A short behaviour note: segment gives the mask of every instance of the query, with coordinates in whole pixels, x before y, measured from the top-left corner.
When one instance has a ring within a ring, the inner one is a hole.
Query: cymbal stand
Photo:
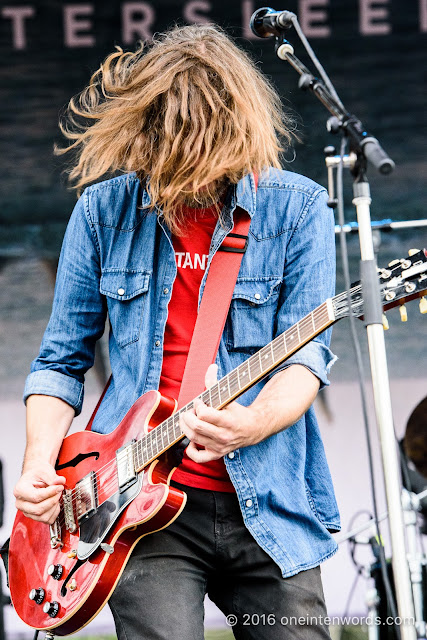
[[[403,511],[408,547],[408,559],[414,604],[415,618],[415,625],[417,630],[418,638],[425,638],[427,629],[426,622],[424,618],[423,576],[422,571],[425,559],[419,547],[419,532],[417,526],[417,513],[420,507],[420,498],[415,494],[403,488],[402,495],[402,501]]]
[[[427,489],[418,494],[402,489],[402,505],[408,545],[408,556],[415,614],[415,626],[417,633],[417,638],[425,640],[427,632],[427,622],[424,618],[426,613],[424,609],[423,577],[422,573],[423,567],[427,562],[427,558],[420,549],[417,513],[420,509],[421,501],[427,497]],[[365,538],[358,538],[359,534],[372,528],[375,524],[375,519],[371,519],[336,539],[339,545],[352,538],[359,544],[368,544],[369,540]],[[377,614],[378,594],[376,588],[371,588],[366,595],[366,601],[370,619],[374,620]],[[368,625],[369,640],[378,640],[374,627],[378,632],[379,627],[375,625]],[[383,512],[377,520],[382,521],[388,518],[388,512]]]
[[[376,587],[373,587],[367,591],[365,599],[366,604],[368,608],[368,618],[371,622],[368,626],[368,640],[379,640],[379,625],[374,623],[378,616],[379,595]]]

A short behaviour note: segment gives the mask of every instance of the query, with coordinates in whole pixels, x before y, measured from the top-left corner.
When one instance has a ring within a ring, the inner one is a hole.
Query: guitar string
[[[264,353],[265,357],[276,361],[281,360],[282,354],[275,358],[275,352],[283,340],[285,344],[285,351],[283,355],[287,355],[288,353],[286,337],[289,341],[294,338],[296,332],[300,338],[299,344],[311,335],[304,335],[305,330],[309,324],[313,326],[314,331],[316,331],[316,321],[324,322],[326,307],[326,303],[323,304],[280,335],[240,365],[212,387],[201,394],[198,397],[209,395],[211,401],[221,400],[221,390],[220,383],[224,383],[227,379],[227,386],[234,385],[236,382],[239,388],[235,391],[240,391],[240,372],[245,366],[247,370],[242,372],[243,377],[248,371],[251,378],[251,362],[255,358],[259,358]],[[149,460],[161,455],[168,447],[164,447],[163,435],[171,436],[170,426],[174,437],[176,440],[175,427],[177,426],[176,413],[161,423],[133,445],[139,458],[140,452],[138,448],[148,452],[148,448],[151,444],[151,454],[146,462],[144,459],[137,465],[143,467],[148,464]],[[121,462],[126,459],[128,454],[124,451],[121,459],[117,457],[113,459],[101,467],[96,474],[96,480],[99,484],[108,467]],[[82,496],[83,487],[75,487],[67,496],[71,501],[73,507],[75,504],[76,498],[84,501],[84,495]],[[111,486],[115,486],[118,479],[118,474],[116,471],[113,476],[102,488],[103,493],[109,490]],[[336,303],[344,302],[347,297],[347,292],[336,295],[332,300]],[[163,425],[161,436],[161,447],[155,453],[153,445],[159,446],[157,429],[161,427]],[[257,365],[258,370],[253,377],[255,378],[264,371],[260,361]],[[361,286],[357,285],[349,291],[354,293],[361,290]],[[187,410],[188,405],[179,411]],[[62,500],[61,508],[64,510],[64,504]],[[357,305],[361,305],[361,301],[357,301]],[[206,402],[208,398],[203,398]],[[150,437],[151,442],[147,442]],[[252,364],[256,364],[254,360]],[[227,387],[223,387],[223,391]],[[301,340],[301,333],[303,337]],[[61,524],[63,524],[61,517]]]
[[[208,403],[208,398],[204,397],[208,395],[212,405],[218,400],[222,404],[220,384],[227,382],[227,387],[222,387],[223,391],[233,385],[237,382],[238,387],[236,391],[240,391],[240,373],[242,371],[242,378],[248,372],[251,379],[251,359],[255,365],[255,359],[258,359],[257,366],[260,370],[253,376],[254,380],[263,370],[260,359],[262,354],[276,362],[282,358],[282,354],[275,358],[275,349],[281,346],[280,342],[284,340],[285,350],[285,357],[289,352],[286,338],[293,340],[296,331],[299,338],[299,345],[311,335],[303,335],[308,324],[312,324],[314,331],[316,331],[316,321],[324,321],[326,302],[317,308],[253,355],[210,388],[198,396]],[[171,445],[164,447],[163,435],[171,436],[170,428],[171,426],[174,439],[183,433],[175,434],[176,416],[191,407],[193,401],[158,425],[133,445],[139,462],[140,447],[141,451],[148,451],[148,446],[151,445],[151,455],[147,461],[143,461],[137,465],[144,468],[150,460],[160,455],[168,449]],[[353,294],[362,290],[361,285],[356,285],[349,290],[333,297],[332,301],[337,312],[343,312],[348,306],[348,294]],[[101,467],[96,474],[96,483],[101,482],[101,475],[105,475],[107,468],[122,461],[117,457]],[[82,500],[81,487],[76,487],[66,496],[71,499],[72,507],[75,503],[75,496]],[[115,472],[113,477],[102,487],[104,493],[117,483],[119,473]],[[153,445],[159,446],[157,429],[163,425],[161,432],[161,447],[154,453]],[[363,299],[358,299],[350,306],[359,307],[363,304]],[[123,451],[123,459],[127,459],[127,452]],[[396,265],[391,271],[398,269],[401,265]],[[317,318],[313,317],[317,311]],[[64,508],[63,501],[60,508]],[[244,366],[248,371],[243,371]],[[151,443],[147,442],[150,437]],[[301,339],[301,332],[304,337]],[[267,354],[271,350],[271,355]],[[229,397],[233,396],[232,392]],[[328,314],[325,315],[329,319]]]
[[[284,338],[286,342],[286,335],[289,334],[289,339],[294,333],[296,329],[298,333],[303,329],[307,323],[313,324],[313,314],[317,311],[324,312],[325,302],[302,319],[277,337],[267,345],[254,354],[244,362],[224,377],[209,389],[200,394],[198,397],[208,394],[212,397],[213,392],[215,397],[221,398],[218,389],[221,382],[225,382],[226,378],[230,378],[233,374],[239,381],[239,370],[246,365],[250,371],[251,361],[265,351],[274,350],[278,345],[278,341]],[[335,302],[345,302],[347,298],[347,291],[336,295],[331,299]],[[113,459],[98,470],[98,477],[104,468],[115,463],[117,459]],[[356,285],[350,289],[350,294],[361,290],[361,285]],[[154,431],[154,429],[134,444],[142,446],[142,441]],[[170,421],[172,415],[156,427],[157,428]],[[360,306],[363,300],[357,300],[353,306]],[[187,408],[191,403],[183,408],[179,411],[181,412]],[[261,368],[260,370],[254,377],[263,372]],[[123,454],[123,458],[127,457],[126,450]],[[300,342],[304,341],[309,336],[305,336]],[[322,320],[322,315],[315,319]],[[169,435],[169,427],[165,432]],[[398,268],[398,265],[392,269],[392,271]],[[284,355],[288,353],[287,348]],[[240,391],[239,387],[236,391]],[[276,359],[279,360],[281,356]],[[314,324],[314,330],[316,330]]]
[[[149,457],[150,460],[155,455],[159,455],[161,450],[154,452],[153,445],[159,446],[158,437],[158,431],[163,423],[162,434],[170,436],[170,428],[172,425],[174,438],[175,440],[176,413],[175,418],[169,425],[171,417],[164,421],[142,438],[134,444],[140,449],[147,450],[151,444],[152,453]],[[305,317],[298,323],[286,331],[268,345],[259,351],[255,356],[261,355],[265,351],[270,358],[270,351],[276,351],[278,346],[283,346],[278,344],[278,340],[286,339],[286,333],[289,341],[296,333],[304,333],[307,324],[314,324],[310,313],[309,317]],[[231,381],[233,387],[237,382],[237,391],[241,390],[239,379],[239,369],[245,366],[249,369],[250,373],[251,365],[249,358],[247,361],[231,372],[215,385],[200,395],[210,395],[211,399],[220,397],[219,387],[221,382],[225,382],[226,377],[230,377],[234,374],[235,379]],[[118,461],[119,463],[125,460],[128,454],[125,450],[120,459],[113,459],[98,470],[97,475],[100,479],[103,472],[105,472],[106,468]],[[253,378],[262,373],[263,368],[257,360],[257,370]],[[68,494],[68,497],[72,497],[74,492],[79,492],[80,488],[78,487]],[[146,442],[150,437],[150,433],[152,442]],[[162,440],[161,449],[164,449],[164,444]],[[323,320],[322,316],[315,319],[318,320]],[[283,356],[288,353],[286,348]],[[274,360],[279,360],[282,354]],[[137,456],[140,452],[137,449]],[[304,339],[309,336],[304,335]]]
[[[177,427],[176,414],[172,414],[175,418],[172,422],[172,424],[166,424],[171,421],[172,415],[134,444],[137,448],[137,455],[139,456],[140,452],[151,448],[151,453],[148,458],[147,462],[155,455],[159,455],[165,447],[162,438],[161,449],[155,452],[153,445],[159,446],[159,431],[164,435],[171,436],[171,426],[172,428],[173,440],[176,436],[181,435],[181,432],[176,433],[175,427]],[[245,365],[250,367],[249,358],[247,361],[228,374],[221,380],[201,395],[205,395],[209,392],[211,398],[219,399],[220,395],[218,388],[221,382],[224,383],[226,378],[232,376],[230,375],[235,374],[235,378],[232,382],[233,388],[237,384],[235,391],[239,391],[241,389],[239,381],[238,369]],[[270,358],[270,352],[272,349],[276,352],[277,342],[278,339],[283,338],[284,334],[288,333],[288,341],[291,335],[294,336],[296,329],[296,325],[289,330],[288,330],[282,334],[268,345],[259,351],[261,353],[265,351]],[[127,459],[128,454],[125,450],[122,455],[116,459],[113,459],[100,468],[97,473],[98,478],[102,479],[101,476],[106,471],[106,467],[113,465],[117,461],[119,464]],[[312,325],[312,318],[305,318],[300,321],[300,333],[304,332],[307,324]],[[262,368],[257,360],[257,370],[254,376],[254,378],[262,372]],[[79,491],[79,486],[67,495],[72,498],[73,491]],[[150,437],[150,433],[152,442],[146,442]],[[278,360],[281,358],[282,354],[277,358],[274,360]],[[145,463],[144,458],[141,464]],[[304,339],[309,336],[304,335]],[[322,319],[324,318],[317,318],[317,320]],[[163,423],[164,427],[160,428]],[[287,351],[282,355],[286,355]]]
[[[288,352],[286,342],[286,338],[291,339],[295,336],[296,331],[300,338],[300,343],[311,335],[304,335],[305,330],[310,323],[313,327],[316,332],[316,321],[322,321],[322,325],[325,318],[325,302],[321,306],[306,316],[292,327],[287,330],[240,365],[221,380],[215,385],[201,394],[202,397],[209,394],[211,401],[211,407],[218,399],[221,404],[221,387],[220,383],[224,383],[228,377],[227,386],[237,384],[236,392],[241,390],[240,383],[240,374],[245,367],[247,371],[243,371],[242,377],[248,372],[251,378],[251,359],[259,357],[264,353],[266,357],[271,358],[270,351],[273,356],[274,361],[280,360],[282,356],[274,357],[277,347],[281,347],[281,341],[284,340],[285,344],[285,356]],[[174,413],[175,418],[172,416],[159,425],[136,443],[136,453],[139,461],[139,456],[142,451],[147,452],[149,445],[151,445],[151,454],[145,462],[144,457],[139,466],[143,467],[147,465],[150,459],[154,459],[168,449],[164,445],[163,437],[171,435],[170,426],[175,440],[176,435],[175,431],[176,423],[176,416]],[[335,308],[339,311],[345,309],[347,297],[347,291],[334,297]],[[116,483],[117,477],[112,477],[108,483],[103,486],[103,493]],[[353,293],[361,291],[361,285],[357,285],[349,291]],[[362,303],[361,299],[354,302],[351,307],[360,307]],[[255,372],[254,379],[262,372],[262,367],[259,365],[259,371]],[[146,439],[152,434],[150,443]],[[338,303],[345,303],[340,308]],[[313,317],[317,310],[317,318]],[[153,451],[155,445],[158,451]],[[159,443],[159,434],[161,439],[161,443]],[[223,392],[227,387],[222,387]],[[98,476],[100,480],[100,474],[98,471]],[[207,403],[207,398],[203,398]],[[160,435],[157,429],[162,433]],[[124,457],[127,457],[126,451]],[[161,425],[165,426],[160,429]],[[180,431],[178,435],[182,435]],[[301,333],[303,336],[301,340]],[[114,459],[111,464],[115,462]]]
[[[245,367],[249,372],[251,379],[251,359],[257,358],[257,371],[253,377],[256,378],[259,374],[263,372],[263,368],[258,360],[260,355],[264,352],[265,357],[271,358],[273,355],[273,361],[277,361],[281,359],[282,355],[287,355],[288,351],[286,343],[286,336],[289,342],[298,333],[301,342],[308,338],[311,332],[305,335],[305,331],[309,324],[316,331],[316,321],[324,324],[325,314],[325,302],[322,305],[306,316],[252,356],[222,379],[215,385],[199,395],[204,396],[209,395],[211,400],[220,400],[220,383],[224,383],[227,377],[231,378],[233,374],[235,379],[231,381],[233,386],[237,382],[237,391],[241,391],[239,370]],[[142,451],[147,451],[150,444],[151,446],[151,454],[146,461],[144,460],[138,465],[143,467],[147,465],[149,460],[157,457],[170,447],[164,447],[163,435],[171,436],[170,426],[172,426],[174,439],[176,439],[175,429],[176,425],[176,414],[174,414],[175,419],[171,416],[153,429],[141,439],[135,443],[138,457],[140,452],[137,450],[144,444]],[[102,481],[102,475],[105,475],[106,468],[127,459],[128,453],[124,451],[121,459],[117,458],[112,460],[99,469],[96,475],[97,483]],[[77,487],[67,495],[67,499],[71,500],[72,506],[75,506],[76,499],[84,501],[84,495],[81,494],[85,487]],[[116,471],[113,476],[109,480],[102,488],[104,495],[112,486],[116,486],[118,475]],[[282,341],[285,341],[285,351],[275,358],[277,347],[283,348]],[[159,450],[159,433],[157,429],[161,430],[161,445]],[[150,437],[151,433],[151,443],[144,442]],[[158,450],[154,451],[153,444]],[[243,371],[244,376],[248,371]],[[162,424],[166,426],[160,429]],[[63,502],[62,509],[65,509]],[[314,316],[317,311],[317,317]],[[168,424],[172,420],[172,424]],[[63,524],[61,516],[61,524]]]

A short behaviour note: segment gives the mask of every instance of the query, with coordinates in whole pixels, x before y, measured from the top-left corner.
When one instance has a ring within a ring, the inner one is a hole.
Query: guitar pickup
[[[76,512],[78,521],[84,518],[88,518],[96,512],[97,508],[97,498],[96,475],[94,471],[92,471],[88,474],[77,483],[75,489],[75,496]]]
[[[134,456],[133,453],[135,439],[130,443],[128,443],[116,451],[116,458],[118,481],[120,494],[125,491],[137,481],[137,474],[135,470]]]

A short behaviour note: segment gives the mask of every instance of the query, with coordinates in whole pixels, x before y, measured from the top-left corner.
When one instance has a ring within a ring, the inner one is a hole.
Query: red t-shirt
[[[196,209],[185,207],[185,213],[188,220],[186,235],[178,237],[173,236],[173,245],[177,267],[177,274],[168,308],[168,317],[165,329],[163,359],[159,390],[163,394],[177,399],[197,316],[199,288],[206,268],[211,240],[217,219],[216,208]],[[218,491],[235,492],[234,488],[229,478],[223,458],[203,464],[194,463],[184,452],[183,461],[174,473],[173,480],[189,486]]]

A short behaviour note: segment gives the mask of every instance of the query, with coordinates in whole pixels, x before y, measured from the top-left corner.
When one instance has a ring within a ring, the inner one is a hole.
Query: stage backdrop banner
[[[52,277],[66,223],[76,200],[75,192],[69,189],[64,171],[67,158],[54,156],[53,143],[64,144],[57,123],[70,98],[83,89],[106,55],[118,44],[127,50],[136,48],[138,41],[149,42],[155,34],[174,24],[217,22],[233,35],[277,86],[286,107],[297,115],[300,143],[285,155],[286,167],[326,184],[323,147],[340,141],[325,130],[328,114],[312,93],[298,90],[299,76],[289,65],[276,57],[273,40],[256,38],[249,29],[250,15],[262,5],[250,0],[133,1],[58,2],[54,0],[9,0],[0,3],[0,70],[2,91],[0,105],[0,261],[15,260],[13,270],[3,273],[0,321],[15,334],[20,329],[11,366],[20,385],[36,352],[49,313],[52,291],[34,291],[32,279],[40,283],[39,265],[48,265]],[[295,11],[304,30],[349,111],[356,114],[397,163],[392,176],[380,176],[371,168],[369,172],[373,196],[372,219],[420,219],[426,216],[425,205],[427,129],[426,124],[427,0],[293,0],[273,8]],[[398,327],[391,356],[398,365],[419,352],[418,331],[425,332],[424,318],[411,310],[408,325]],[[413,237],[403,233],[384,236],[379,261],[382,265],[390,259],[404,256],[411,245],[426,246],[425,233],[416,232]],[[341,359],[334,369],[352,377],[355,373],[347,373],[345,363],[353,364],[345,322],[334,331],[334,345]],[[306,66],[312,67],[294,29],[285,32]],[[355,236],[350,244],[353,280],[358,278],[358,245]],[[349,176],[346,180],[346,219],[354,220]],[[11,358],[6,348],[0,375],[9,376]],[[421,359],[407,365],[409,376],[422,372]],[[20,260],[34,259],[31,275]],[[16,289],[15,302],[11,302],[10,293]],[[337,288],[344,287],[340,277]]]

